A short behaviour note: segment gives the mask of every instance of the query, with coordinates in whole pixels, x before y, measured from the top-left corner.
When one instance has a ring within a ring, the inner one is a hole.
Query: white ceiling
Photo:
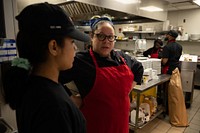
[[[192,0],[144,0],[145,2],[143,3],[149,3],[149,1],[157,1],[155,2],[160,3],[164,1],[168,3],[167,10],[168,11],[174,11],[181,10],[192,9],[199,8],[200,10],[200,6],[199,6],[192,2]],[[62,3],[64,1],[69,1],[67,0],[17,0],[18,6],[19,11],[25,7],[27,5],[31,3],[37,2],[38,4],[38,2],[47,1],[51,3],[51,2],[54,3]]]
[[[189,9],[200,8],[200,7],[192,2],[192,0],[164,0],[168,2],[169,2],[168,9],[168,11],[181,10]]]

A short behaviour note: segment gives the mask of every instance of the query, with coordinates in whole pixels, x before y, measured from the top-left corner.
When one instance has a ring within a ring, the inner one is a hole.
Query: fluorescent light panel
[[[152,6],[149,6],[145,7],[140,7],[141,10],[149,11],[150,12],[154,12],[163,11],[163,9],[158,7]]]
[[[124,4],[129,4],[138,3],[140,1],[136,0],[114,0]]]
[[[200,6],[200,0],[193,0],[193,2]]]

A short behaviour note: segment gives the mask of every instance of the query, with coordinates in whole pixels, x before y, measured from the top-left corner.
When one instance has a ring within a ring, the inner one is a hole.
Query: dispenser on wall
[[[0,46],[0,63],[6,61],[10,61],[14,59],[16,57],[17,57],[16,41],[12,39],[0,39],[0,43],[1,41]]]

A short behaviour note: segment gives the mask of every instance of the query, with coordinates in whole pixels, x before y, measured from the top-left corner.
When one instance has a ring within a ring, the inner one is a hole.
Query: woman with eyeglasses
[[[115,30],[112,22],[109,18],[105,17],[96,17],[91,20],[91,47],[88,51],[79,52],[76,54],[72,69],[61,72],[59,80],[63,84],[73,80],[81,96],[79,100],[73,96],[74,101],[79,104],[80,109],[85,117],[87,125],[87,133],[129,133],[129,118],[130,104],[129,93],[133,87],[136,83],[140,83],[143,73],[143,69],[142,64],[133,59],[129,56],[122,53],[114,50],[115,38],[116,40]]]

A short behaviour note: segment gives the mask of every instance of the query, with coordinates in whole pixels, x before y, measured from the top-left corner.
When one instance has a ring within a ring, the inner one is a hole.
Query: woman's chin
[[[107,52],[105,53],[101,53],[100,56],[103,57],[107,57],[111,54]]]
[[[104,57],[108,57],[109,56],[111,51],[107,49],[106,50],[102,50],[100,54],[100,56]]]
[[[73,66],[73,64],[69,65],[68,65],[61,69],[62,71],[65,70],[71,69]]]

